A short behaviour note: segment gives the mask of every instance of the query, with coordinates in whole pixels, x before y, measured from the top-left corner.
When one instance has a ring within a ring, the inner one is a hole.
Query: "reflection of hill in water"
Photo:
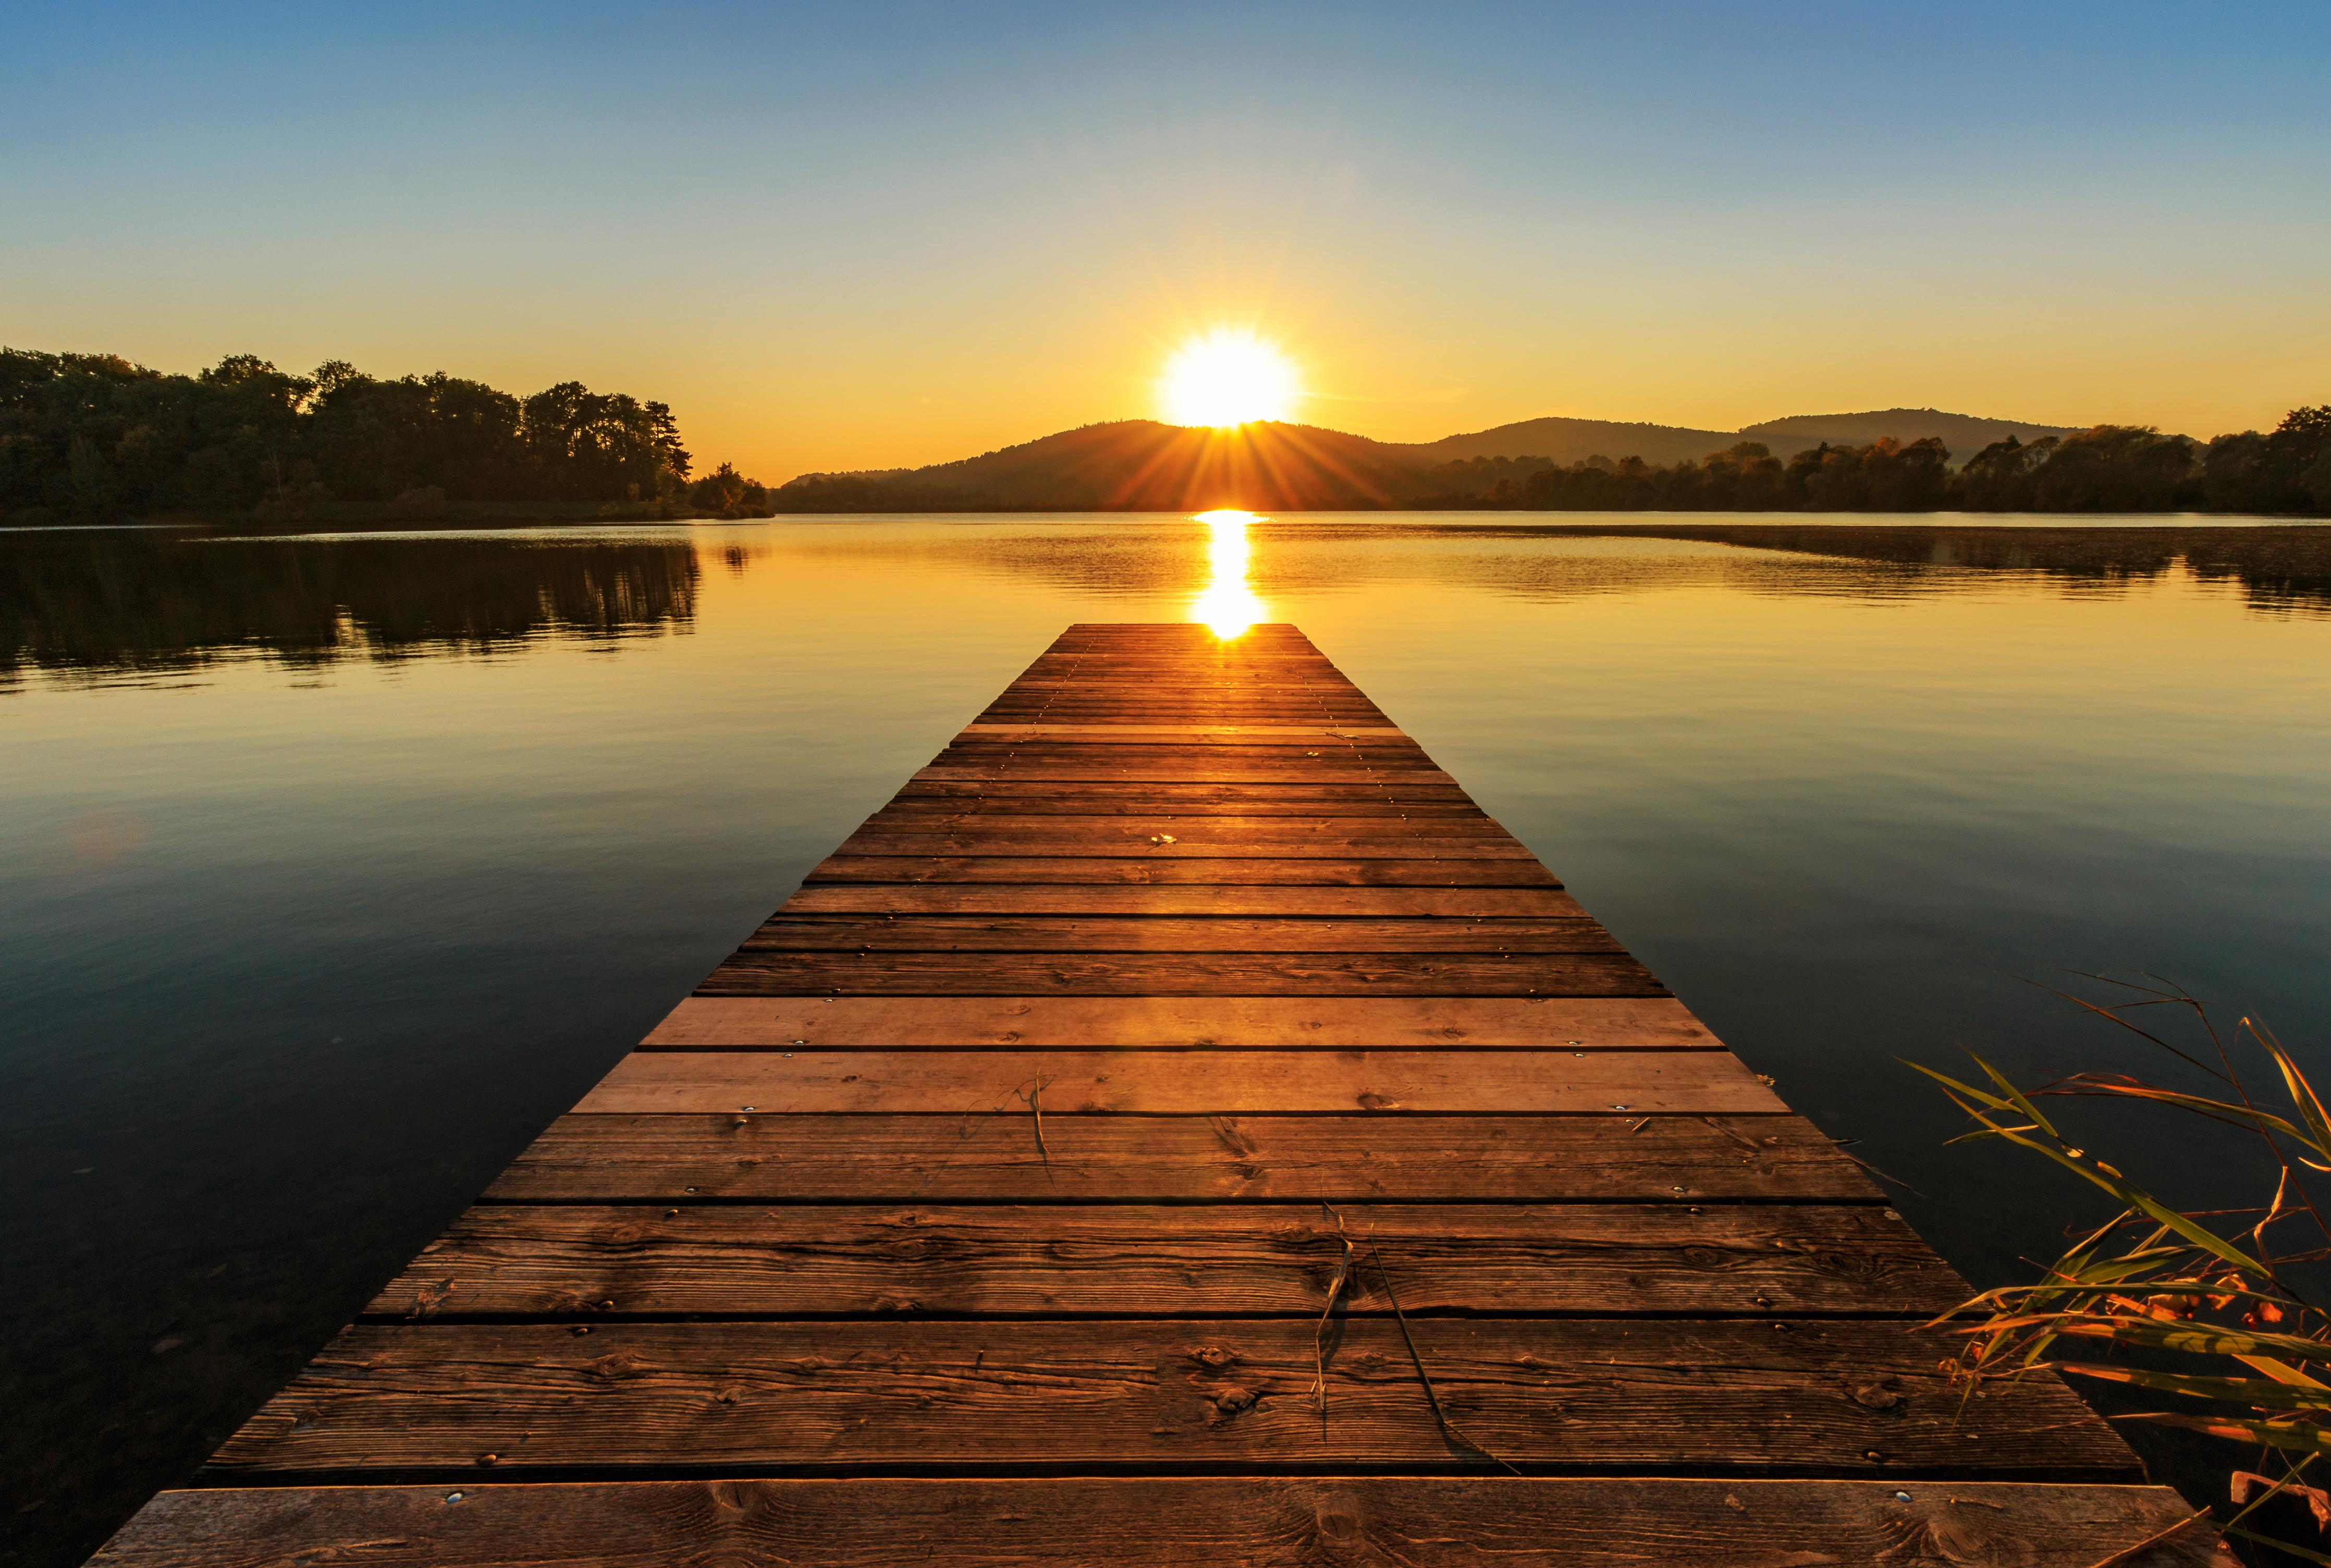
[[[694,615],[698,565],[692,545],[486,539],[196,540],[151,534],[103,532],[26,535],[0,539],[0,670],[177,668],[201,664],[230,651],[260,651],[290,661],[322,663],[354,656],[385,660],[420,651],[484,651],[547,635],[612,637],[686,627]]]

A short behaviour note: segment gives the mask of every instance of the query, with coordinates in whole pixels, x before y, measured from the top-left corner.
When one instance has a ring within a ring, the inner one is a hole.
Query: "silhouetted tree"
[[[301,377],[253,356],[233,356],[195,376],[166,375],[111,356],[0,351],[0,514],[39,508],[95,518],[171,512],[252,513],[281,519],[324,515],[339,503],[360,503],[400,516],[437,516],[451,503],[557,503],[647,508],[671,516],[688,506],[690,461],[669,406],[565,382],[527,400],[442,373],[381,382],[337,359]],[[767,511],[766,491],[728,468],[720,491],[724,514]]]

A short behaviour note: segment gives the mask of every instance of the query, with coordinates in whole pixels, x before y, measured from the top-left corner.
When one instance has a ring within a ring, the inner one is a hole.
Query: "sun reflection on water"
[[[1198,514],[1196,519],[1209,526],[1209,582],[1191,604],[1190,619],[1208,625],[1219,638],[1227,641],[1243,634],[1265,615],[1265,606],[1248,584],[1249,555],[1248,525],[1260,519],[1253,512],[1233,509],[1219,509]]]

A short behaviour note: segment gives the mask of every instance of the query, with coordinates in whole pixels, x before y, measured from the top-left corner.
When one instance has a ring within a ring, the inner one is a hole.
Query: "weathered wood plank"
[[[798,951],[753,942],[729,958],[700,984],[697,995],[876,995],[1020,996],[1034,993],[1137,997],[1286,995],[1657,997],[1666,991],[1641,964],[1622,953],[1394,953],[1007,951],[954,952],[890,949],[880,952]]]
[[[816,1050],[788,1051],[638,1050],[619,1063],[575,1108],[585,1114],[745,1111],[766,1113],[1030,1111],[1023,1095],[1038,1092],[1048,1113],[1136,1112],[1197,1115],[1328,1112],[1653,1114],[1727,1115],[1785,1110],[1771,1089],[1724,1051],[1547,1052],[1540,1051],[1105,1050]]]
[[[1344,1236],[1362,1237],[1397,1263],[1401,1307],[1409,1314],[1901,1314],[1933,1318],[1974,1294],[1893,1212],[1867,1205],[1347,1206],[1336,1220],[1319,1203],[1213,1207],[1074,1206],[477,1207],[426,1249],[366,1310],[388,1317],[525,1316],[760,1317],[859,1315],[1183,1316],[1317,1316],[1341,1263]],[[1389,1311],[1380,1276],[1364,1269],[1338,1300],[1352,1312]]]
[[[568,1115],[552,1125],[489,1189],[494,1202],[900,1202],[1062,1201],[1128,1202],[1365,1202],[1764,1201],[1878,1202],[1881,1195],[1868,1175],[1802,1117],[1470,1116],[1137,1117],[1046,1115],[1044,1149],[1035,1145],[1031,1117],[956,1116]]]
[[[661,1568],[678,1563],[879,1568],[922,1561],[970,1568],[1286,1568],[1400,1564],[1400,1568],[1755,1568],[1758,1565],[1888,1564],[1893,1567],[2237,1568],[2205,1524],[2177,1528],[2191,1511],[2168,1487],[1973,1481],[1927,1482],[1488,1477],[1391,1477],[771,1479],[206,1488],[163,1492],[110,1541],[91,1568],[295,1568],[356,1561],[385,1568],[514,1564]]]
[[[1118,725],[1091,726],[1052,723],[1041,725],[970,725],[957,734],[959,742],[1016,746],[1042,742],[1067,742],[1086,745],[1116,745],[1212,746],[1315,746],[1321,743],[1405,741],[1408,737],[1398,727],[1348,726],[1324,727],[1291,724],[1220,726]]]
[[[1454,784],[1452,777],[1436,767],[1320,770],[1308,766],[1255,765],[1229,772],[1220,766],[1119,756],[1075,764],[1020,762],[1008,755],[975,763],[953,758],[916,770],[909,781],[919,784],[1157,784],[1204,787],[1281,787],[1406,790],[1418,785],[1438,788]]]
[[[1038,786],[1034,791],[1004,794],[983,793],[999,785],[930,786],[951,791],[945,797],[899,795],[869,820],[869,823],[961,814],[993,818],[1060,816],[1176,821],[1205,817],[1331,819],[1355,824],[1354,831],[1380,822],[1472,823],[1495,822],[1469,801],[1395,799],[1387,792],[1374,792],[1374,798],[1272,800],[1254,792],[1241,799],[1194,797],[1163,802],[1141,786]]]
[[[988,803],[1025,802],[1030,805],[1088,800],[1105,803],[1108,811],[1128,801],[1146,810],[1177,814],[1201,804],[1253,803],[1277,810],[1284,804],[1318,802],[1327,815],[1331,805],[1358,803],[1372,812],[1437,806],[1479,811],[1469,794],[1451,784],[1411,784],[1404,780],[1289,783],[1190,783],[1108,779],[1083,782],[1013,777],[989,780],[945,778],[905,784],[893,798],[893,803],[968,798]]]
[[[358,1324],[345,1332],[221,1448],[211,1463],[219,1473],[592,1468],[625,1465],[747,1465],[843,1471],[903,1464],[962,1468],[1106,1463],[1174,1468],[1404,1467],[1472,1469],[1481,1462],[1437,1428],[1394,1322],[1353,1316],[1330,1330],[1325,1422],[1308,1394],[1318,1365],[1310,1321],[1232,1321],[610,1323],[593,1326]],[[2079,1400],[2050,1375],[1990,1384],[1968,1399],[1936,1370],[1957,1341],[1890,1320],[1489,1319],[1417,1317],[1408,1324],[1442,1406],[1469,1436],[1513,1464],[1601,1469],[1683,1465],[1846,1476],[1941,1468],[1974,1478],[2034,1471],[2054,1479],[2140,1480],[2133,1456]]]
[[[1251,859],[1407,860],[1437,862],[1494,860],[1523,862],[1542,870],[1527,848],[1507,835],[1450,837],[1422,832],[1366,836],[1325,832],[1297,837],[1266,832],[1251,835],[1213,830],[1225,819],[1207,818],[1181,825],[1182,832],[1143,836],[1125,825],[1054,831],[1049,822],[1024,828],[1005,827],[941,833],[899,830],[853,832],[833,853],[837,857],[954,858],[978,857],[1055,858],[1134,858],[1140,860]]]
[[[1391,774],[1435,773],[1440,771],[1413,742],[1322,742],[1315,749],[1298,746],[1218,746],[1049,742],[1020,746],[958,742],[937,755],[931,765],[959,770],[1008,765],[1024,773],[1034,769],[1113,768],[1165,768],[1177,776],[1209,773],[1231,779],[1265,777],[1279,774],[1328,782],[1369,773]]]
[[[872,914],[808,915],[787,910],[766,921],[744,945],[747,949],[961,952],[1177,952],[1423,954],[1427,953],[1608,954],[1622,951],[1602,925],[1584,916],[1527,918],[1181,918],[927,914],[907,921]]]
[[[806,882],[943,882],[1261,885],[1302,886],[1560,887],[1561,883],[1535,859],[1462,859],[1202,858],[1163,855],[1138,858],[994,855],[917,856],[851,853],[824,860],[809,873]]]
[[[1308,918],[1375,917],[1445,917],[1456,919],[1510,917],[1563,918],[1584,914],[1575,899],[1561,889],[1450,889],[1033,884],[829,884],[805,887],[786,901],[780,913],[1002,914],[1077,916],[1303,917]]]
[[[1409,816],[1385,809],[1373,815],[1234,815],[1214,812],[1189,816],[1072,815],[958,804],[944,810],[913,803],[886,808],[865,820],[854,835],[975,836],[986,841],[1068,841],[1117,845],[1118,853],[1147,853],[1158,834],[1192,841],[1229,841],[1242,842],[1487,841],[1512,846],[1518,841],[1486,813]]]
[[[1670,997],[1609,999],[1414,999],[1241,997],[1127,999],[1032,996],[994,999],[909,998],[764,999],[693,998],[683,1001],[647,1036],[642,1048],[686,1049],[806,1046],[827,1049],[939,1047],[1248,1047],[1340,1050],[1354,1048],[1572,1048],[1588,1050],[1721,1050],[1721,1044],[1681,1003]]]

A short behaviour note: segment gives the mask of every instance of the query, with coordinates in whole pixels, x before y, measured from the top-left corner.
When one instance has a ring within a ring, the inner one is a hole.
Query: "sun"
[[[1180,425],[1229,427],[1260,420],[1284,420],[1299,394],[1294,367],[1279,348],[1251,332],[1228,328],[1213,331],[1186,343],[1170,357],[1161,379],[1161,399],[1167,421]]]

